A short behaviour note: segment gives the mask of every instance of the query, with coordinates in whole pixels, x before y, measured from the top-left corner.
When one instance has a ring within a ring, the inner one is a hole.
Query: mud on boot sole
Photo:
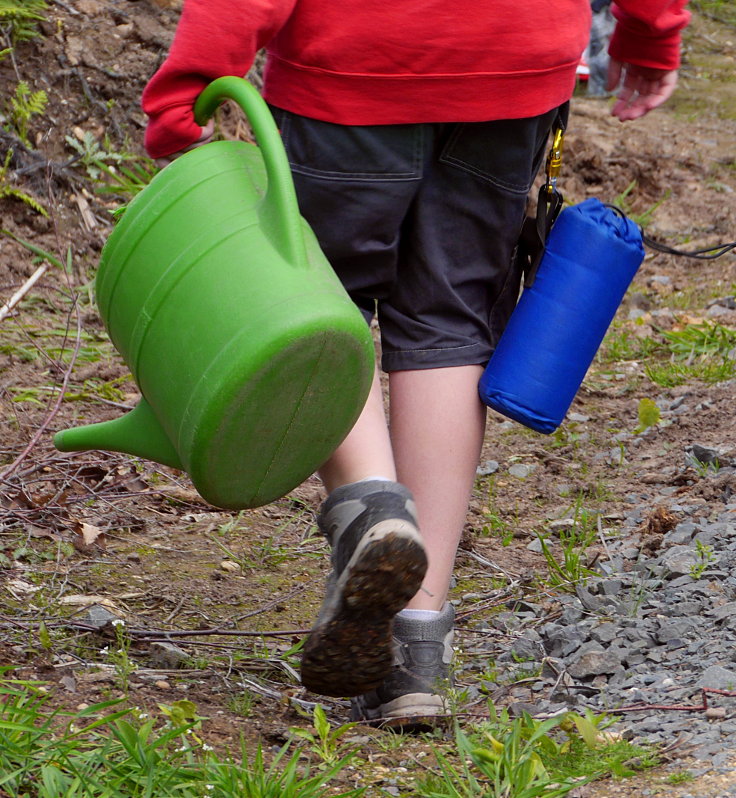
[[[407,604],[421,586],[427,567],[426,555],[419,535],[410,523],[394,521],[380,523],[366,535],[337,581],[331,594],[327,596],[319,618],[304,647],[301,669],[302,683],[309,691],[338,698],[355,696],[376,688],[392,667],[392,632],[394,616]],[[383,526],[390,527],[390,531],[383,531]]]

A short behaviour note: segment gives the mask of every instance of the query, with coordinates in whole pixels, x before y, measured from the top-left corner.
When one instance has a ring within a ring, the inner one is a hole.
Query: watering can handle
[[[277,127],[268,107],[257,90],[246,79],[230,76],[217,78],[205,88],[195,102],[194,111],[196,122],[202,126],[214,114],[221,102],[227,99],[235,101],[244,112],[253,129],[261,153],[265,163],[268,182],[264,203],[265,221],[273,223],[273,243],[286,259],[294,264],[306,266],[307,260],[301,223],[301,218],[287,156]]]

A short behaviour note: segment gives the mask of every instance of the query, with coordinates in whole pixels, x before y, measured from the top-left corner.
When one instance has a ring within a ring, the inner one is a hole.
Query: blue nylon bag
[[[634,222],[597,199],[593,198],[562,210],[552,228],[533,284],[524,290],[479,383],[480,397],[485,404],[502,414],[532,429],[547,434],[552,433],[562,422],[644,256],[641,232]]]

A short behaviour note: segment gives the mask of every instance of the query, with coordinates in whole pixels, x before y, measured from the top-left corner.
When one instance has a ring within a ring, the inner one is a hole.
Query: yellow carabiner
[[[564,138],[564,132],[562,128],[557,128],[554,133],[552,146],[547,157],[545,169],[547,178],[546,187],[548,195],[553,194],[556,190],[557,178],[560,172],[562,163],[562,153]]]

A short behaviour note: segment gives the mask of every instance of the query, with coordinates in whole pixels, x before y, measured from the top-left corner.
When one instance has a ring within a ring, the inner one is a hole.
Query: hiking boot
[[[394,625],[394,666],[379,688],[351,700],[351,720],[407,731],[431,728],[448,715],[447,692],[452,684],[451,664],[453,653],[452,642],[453,638],[454,610],[448,602],[439,615],[434,620],[419,620],[397,616]]]
[[[418,591],[426,571],[427,559],[417,526],[415,506],[410,492],[403,486],[393,482],[373,480],[345,485],[334,491],[324,504],[317,524],[332,546],[332,572],[328,580],[325,600],[304,648],[301,668],[302,684],[313,692],[336,697],[355,696],[377,687],[392,667],[392,630],[394,617]]]

